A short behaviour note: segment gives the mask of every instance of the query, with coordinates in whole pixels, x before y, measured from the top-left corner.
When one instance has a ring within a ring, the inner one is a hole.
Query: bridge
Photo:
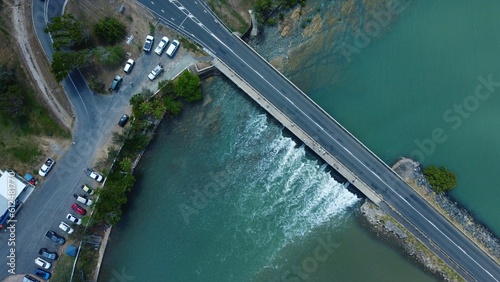
[[[160,1],[138,0],[141,4],[154,13],[163,23],[201,45],[210,54],[215,58],[214,63],[216,67],[307,145],[313,151],[341,174],[358,189],[407,228],[428,247],[467,280],[488,281],[500,281],[500,266],[407,185],[396,173],[337,122],[310,99],[305,94],[242,41],[231,33],[203,1],[176,0]]]

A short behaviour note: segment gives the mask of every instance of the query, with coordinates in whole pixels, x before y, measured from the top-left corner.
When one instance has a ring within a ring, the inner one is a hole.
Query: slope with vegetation
[[[7,20],[8,11],[4,10],[4,1],[0,5],[0,30],[2,37],[0,44],[0,156],[0,169],[13,169],[20,173],[36,173],[44,150],[39,139],[48,138],[61,138],[66,139],[70,137],[70,133],[59,124],[55,120],[51,114],[45,107],[30,83],[30,79],[23,68],[16,52],[13,57],[12,46],[16,45],[9,30]]]

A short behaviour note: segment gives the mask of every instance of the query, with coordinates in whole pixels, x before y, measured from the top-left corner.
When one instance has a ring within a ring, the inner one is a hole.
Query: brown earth
[[[90,28],[97,22],[105,17],[111,17],[117,19],[126,26],[126,34],[123,34],[123,41],[127,42],[128,37],[133,36],[133,41],[129,44],[122,45],[126,53],[128,58],[138,58],[141,54],[143,41],[146,35],[152,33],[150,25],[156,25],[156,20],[153,15],[138,5],[136,2],[127,0],[123,1],[96,0],[88,1],[79,1],[71,0],[66,7],[66,13],[72,14],[78,19],[86,24]],[[107,87],[113,80],[115,74],[121,72],[123,65],[112,67],[108,67],[94,64],[81,70],[86,79],[91,89],[100,93],[107,93]],[[118,11],[123,4],[124,9],[122,13]],[[163,29],[159,25],[154,28]],[[93,41],[94,45],[100,45]]]

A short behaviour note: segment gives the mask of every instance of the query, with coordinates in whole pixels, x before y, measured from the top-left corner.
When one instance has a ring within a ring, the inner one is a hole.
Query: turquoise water
[[[215,78],[205,86],[206,101],[185,110],[181,117],[164,121],[138,168],[138,182],[124,212],[126,216],[114,227],[101,272],[100,281],[435,281],[434,277],[423,271],[390,242],[385,241],[368,232],[357,210],[361,201],[333,178],[325,165],[289,136],[279,124],[223,78]],[[500,230],[495,201],[500,196],[494,176],[498,169],[496,143],[500,129],[497,119],[500,102],[495,91],[488,98],[474,100],[475,90],[481,83],[479,77],[500,81],[499,65],[500,25],[496,15],[500,4],[494,1],[463,1],[415,1],[403,11],[399,18],[348,63],[339,67],[336,51],[326,48],[309,56],[310,64],[303,74],[292,76],[297,85],[308,85],[305,91],[384,160],[390,163],[398,157],[411,154],[427,164],[444,165],[458,174],[459,185],[452,195],[495,231]],[[456,105],[462,104],[465,111],[460,114]],[[310,1],[328,5],[329,1]],[[312,77],[319,83],[305,81]],[[266,50],[264,42],[259,47]]]
[[[327,81],[332,77],[340,77],[321,88],[310,89],[307,93],[371,149],[389,164],[401,156],[411,156],[422,161],[424,165],[434,164],[447,167],[458,175],[459,186],[450,194],[496,233],[500,235],[500,223],[497,204],[500,194],[496,173],[499,169],[500,152],[497,148],[500,137],[500,87],[500,24],[497,13],[500,9],[500,1],[463,1],[414,1],[404,12],[388,33],[354,55],[348,67],[340,72],[330,65],[332,71],[320,79]],[[498,82],[491,93],[479,77],[490,80]],[[432,141],[433,133],[442,135]],[[477,97],[476,87],[482,87]],[[321,76],[326,72],[317,72]]]
[[[141,161],[137,171],[139,181],[135,187],[122,219],[113,230],[101,271],[100,281],[110,281],[121,278],[127,281],[364,281],[377,277],[382,281],[400,281],[403,276],[406,281],[433,281],[434,279],[424,272],[389,243],[384,243],[373,237],[362,227],[358,210],[361,200],[334,180],[324,164],[308,153],[301,144],[296,143],[272,118],[224,79],[216,78],[207,86],[208,102],[186,109],[181,118],[165,120],[158,129],[156,137]]]

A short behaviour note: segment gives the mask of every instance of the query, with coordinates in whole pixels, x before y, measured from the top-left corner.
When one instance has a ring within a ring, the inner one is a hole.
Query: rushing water
[[[107,281],[119,277],[134,277],[135,281],[260,281],[341,280],[362,281],[377,276],[386,281],[395,281],[402,277],[409,281],[430,281],[429,277],[395,249],[369,236],[361,227],[357,210],[361,200],[334,179],[326,166],[298,143],[272,118],[224,79],[215,78],[204,91],[209,95],[206,105],[198,105],[186,109],[181,117],[164,121],[158,129],[156,137],[141,161],[137,173],[139,179],[125,211],[125,215],[113,231],[103,265],[100,281]],[[369,271],[357,271],[358,267]]]
[[[142,159],[137,171],[139,181],[134,188],[122,219],[113,231],[101,272],[100,281],[422,281],[435,280],[402,254],[396,246],[367,232],[357,210],[362,201],[335,180],[327,167],[294,139],[272,118],[224,79],[216,78],[206,84],[204,103],[187,108],[179,118],[166,120],[160,125],[155,139]],[[500,22],[496,14],[500,9],[500,2],[491,0],[481,1],[416,1],[402,11],[397,20],[339,67],[339,53],[325,44],[321,49],[301,54],[308,63],[305,69],[291,71],[293,79],[307,93],[388,163],[400,156],[411,154],[427,164],[444,165],[458,174],[459,187],[451,194],[499,234],[496,201],[500,196],[493,172],[498,170],[499,151],[494,149],[500,134],[498,118],[500,99],[493,94],[475,105],[472,97],[482,75],[486,80],[491,73],[494,81],[499,81]],[[257,47],[270,57],[286,54],[286,47],[298,44],[300,37],[284,39],[282,45],[273,41],[274,33]],[[330,1],[307,1],[320,7],[318,11],[326,17]],[[432,141],[435,129],[446,135],[445,141]],[[454,104],[468,106],[466,117],[457,113]]]

